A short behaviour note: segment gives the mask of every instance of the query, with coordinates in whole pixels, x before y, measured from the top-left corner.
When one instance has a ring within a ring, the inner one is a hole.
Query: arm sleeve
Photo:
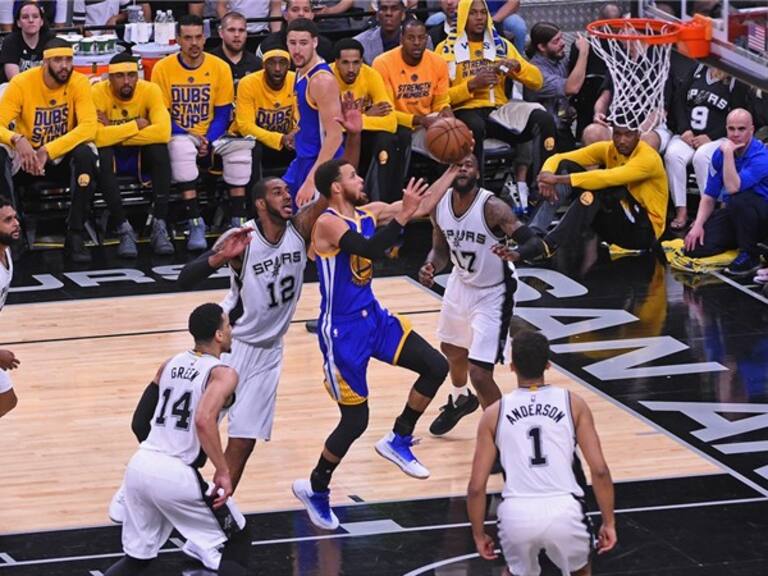
[[[0,143],[12,147],[11,140],[15,133],[9,129],[10,124],[18,118],[20,112],[23,99],[23,94],[17,82],[11,80],[0,101]]]
[[[141,130],[124,142],[124,145],[131,146],[139,146],[168,143],[170,139],[171,129],[171,123],[170,114],[163,104],[159,88],[151,83],[147,92],[147,97],[149,104],[148,118],[150,125]]]
[[[132,419],[131,428],[139,443],[143,442],[148,436],[151,430],[151,421],[156,409],[159,398],[159,387],[157,383],[151,382],[145,389],[135,409]]]
[[[367,66],[364,70],[366,76],[365,81],[367,86],[373,103],[386,102],[392,105],[393,103],[388,94],[381,76],[377,71]],[[397,128],[397,118],[394,111],[383,117],[363,116],[363,130],[384,131],[394,133]]]
[[[222,136],[226,131],[229,124],[233,108],[232,104],[221,105],[214,108],[214,116],[208,129],[206,136],[209,142],[213,142]]]
[[[197,284],[203,281],[216,271],[216,270],[209,265],[208,260],[214,253],[212,250],[208,250],[198,257],[184,266],[178,277],[177,282],[180,288],[187,290],[191,289]]]
[[[57,139],[44,145],[50,158],[55,159],[67,153],[80,144],[94,139],[97,131],[97,117],[91,94],[90,82],[83,76],[78,78],[78,82],[73,88],[75,92],[74,96],[75,122],[73,129]]]
[[[403,229],[401,225],[394,219],[389,224],[377,230],[373,237],[366,238],[357,232],[350,230],[344,233],[339,242],[339,246],[344,252],[361,256],[370,259],[379,259],[384,257],[387,249],[395,245],[398,240]]]
[[[559,165],[562,160],[570,160],[584,167],[592,165],[604,165],[607,148],[611,144],[608,142],[598,142],[591,145],[565,153],[556,154],[547,159],[541,169],[542,172],[549,172],[556,173]],[[572,174],[572,179],[575,174]]]
[[[239,83],[236,100],[235,113],[235,120],[240,134],[244,136],[252,136],[270,148],[276,150],[282,150],[281,142],[283,134],[267,130],[257,125],[255,121],[256,117],[256,92],[254,89],[255,78],[250,78],[246,77]]]

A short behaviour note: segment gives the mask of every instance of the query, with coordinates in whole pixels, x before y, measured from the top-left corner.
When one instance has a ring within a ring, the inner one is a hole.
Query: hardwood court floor
[[[0,533],[105,524],[108,501],[120,483],[124,467],[137,445],[130,429],[130,416],[142,391],[164,359],[192,345],[185,326],[189,312],[199,303],[221,300],[223,290],[9,306],[3,311],[1,345],[14,351],[23,364],[12,376],[20,401],[18,408],[0,421],[3,452],[0,474]],[[321,358],[315,336],[305,332],[303,321],[316,315],[319,299],[316,285],[306,285],[295,318],[285,340],[285,356],[272,441],[257,445],[235,498],[244,512],[299,508],[289,489],[293,479],[308,475],[318,456],[324,439],[337,422],[337,410],[322,386]],[[447,394],[447,383],[416,430],[425,437],[416,451],[433,474],[427,481],[412,480],[374,453],[373,445],[389,428],[402,407],[413,378],[407,371],[373,362],[370,369],[371,419],[367,433],[355,444],[334,477],[331,500],[335,504],[464,494],[468,478],[479,412],[466,419],[446,438],[432,438],[425,431]],[[549,381],[578,391],[591,405],[615,480],[643,479],[719,472],[718,467],[611,403],[553,370]],[[393,311],[410,315],[414,328],[434,344],[440,300],[403,277],[375,279],[374,290],[383,304]],[[515,384],[507,369],[499,368],[497,380],[505,391]],[[492,478],[488,490],[499,490],[501,477]]]

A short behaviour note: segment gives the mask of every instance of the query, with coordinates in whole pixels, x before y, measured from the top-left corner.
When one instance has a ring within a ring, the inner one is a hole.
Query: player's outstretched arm
[[[202,449],[215,467],[214,482],[214,500],[213,507],[218,508],[224,504],[233,491],[229,469],[224,454],[218,428],[218,416],[225,405],[234,392],[238,382],[238,375],[234,369],[224,366],[217,366],[212,370],[207,384],[195,414],[195,425]]]
[[[132,430],[139,443],[143,442],[148,436],[151,430],[151,423],[156,409],[159,396],[159,383],[167,361],[161,365],[152,381],[148,384],[139,400],[133,414],[131,425]]]
[[[214,272],[227,263],[234,270],[240,270],[242,265],[242,256],[246,249],[250,240],[251,227],[242,227],[244,228],[231,229],[224,233],[216,242],[211,250],[205,252],[194,260],[186,264],[180,273],[177,282],[182,289],[187,290],[206,279]]]
[[[326,197],[319,195],[316,199],[308,204],[304,205],[292,219],[294,225],[299,233],[304,239],[308,246],[311,241],[311,236],[313,228],[318,219],[328,207],[328,201]]]
[[[422,199],[416,212],[412,218],[417,218],[432,214],[438,204],[452,184],[459,170],[458,164],[451,164],[444,172],[427,190]]]
[[[428,287],[432,286],[434,282],[434,275],[438,273],[444,269],[448,262],[450,257],[448,244],[444,234],[433,218],[432,248],[428,254],[426,259],[419,271],[418,277],[420,282]]]
[[[602,523],[598,533],[598,554],[609,551],[616,545],[617,541],[614,512],[614,489],[610,471],[603,455],[599,438],[594,424],[594,420],[591,412],[585,401],[576,394],[570,394],[572,412],[574,419],[577,443],[588,464],[590,470],[593,490],[601,513]]]
[[[494,550],[494,541],[485,531],[484,525],[486,513],[487,482],[494,462],[497,455],[497,450],[494,440],[501,402],[497,401],[485,410],[479,424],[470,480],[468,486],[467,511],[477,551],[483,559],[492,560],[498,557]]]

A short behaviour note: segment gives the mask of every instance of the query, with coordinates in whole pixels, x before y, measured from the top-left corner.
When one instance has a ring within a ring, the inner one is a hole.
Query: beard
[[[11,234],[4,234],[0,233],[0,245],[6,246],[10,246],[14,244],[17,240],[18,239],[14,238]]]
[[[458,179],[454,179],[452,186],[459,194],[463,196],[473,191],[477,184],[477,177],[471,176],[466,178],[464,184],[460,184]]]

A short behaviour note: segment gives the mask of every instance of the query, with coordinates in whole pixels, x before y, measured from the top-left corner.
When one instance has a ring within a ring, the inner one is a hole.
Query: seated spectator
[[[411,141],[419,134],[422,141],[424,131],[440,117],[452,116],[448,91],[449,87],[448,70],[446,62],[434,53],[426,49],[428,38],[425,23],[415,19],[408,19],[403,23],[401,37],[401,46],[379,56],[374,60],[373,67],[382,77],[390,100],[393,104],[398,125],[398,147],[401,152],[400,164],[404,167],[403,174],[407,172]]]
[[[355,39],[345,38],[336,43],[337,54],[335,63],[331,67],[337,80],[342,98],[347,94],[351,94],[362,113],[363,126],[359,170],[361,174],[365,174],[366,192],[371,200],[394,201],[397,197],[389,197],[394,193],[398,198],[406,168],[400,164],[403,156],[398,148],[397,119],[390,99],[380,73],[363,63],[364,53],[363,46]]]
[[[110,60],[107,79],[92,86],[93,98],[99,123],[95,141],[99,154],[99,185],[109,210],[116,222],[119,239],[118,253],[120,257],[132,258],[137,256],[136,235],[125,215],[121,200],[116,175],[121,174],[134,176],[143,183],[149,184],[142,170],[147,169],[154,197],[151,247],[156,255],[169,255],[175,252],[168,234],[166,224],[171,177],[171,168],[167,145],[171,135],[171,120],[158,85],[138,78],[138,63],[130,56],[122,52]]]
[[[296,72],[290,71],[290,56],[287,51],[277,49],[268,51],[264,55],[264,69],[248,75],[241,81],[237,94],[235,109],[236,132],[243,136],[253,136],[257,141],[252,152],[252,167],[251,184],[260,181],[263,177],[263,166],[286,167],[294,158],[294,137],[296,132],[297,116],[294,86]]]
[[[727,137],[721,141],[713,155],[708,177],[695,220],[685,239],[686,255],[694,258],[711,256],[735,248],[739,250],[738,256],[724,271],[733,276],[748,277],[760,267],[758,243],[765,241],[768,236],[768,151],[760,141],[754,138],[754,127],[751,113],[738,107],[728,114],[726,122]],[[723,207],[715,209],[717,201],[722,199]]]
[[[90,28],[101,26],[106,26],[113,27],[123,22],[127,21],[128,14],[126,9],[131,2],[128,0],[103,0],[94,2],[87,0],[73,0],[72,13],[72,22],[73,26],[84,26]],[[98,34],[109,30],[92,30],[85,31],[85,35]]]
[[[554,152],[556,144],[556,131],[554,118],[539,105],[519,101],[509,102],[505,88],[507,79],[520,81],[524,86],[532,90],[537,90],[543,85],[543,78],[539,69],[525,60],[518,52],[512,43],[498,35],[494,28],[484,0],[460,0],[458,8],[457,30],[438,46],[435,52],[448,63],[450,83],[449,95],[452,108],[456,117],[464,122],[472,131],[475,143],[474,154],[480,159],[481,175],[484,168],[484,141],[486,137],[498,139],[510,144],[532,140],[537,128],[541,135],[540,156],[543,160]]]
[[[96,136],[97,118],[91,95],[91,87],[87,77],[73,70],[73,49],[64,39],[53,38],[44,46],[43,65],[18,74],[11,80],[0,101],[0,157],[0,167],[4,166],[4,177],[0,178],[0,195],[14,198],[14,188],[40,180],[53,181],[63,185],[68,183],[72,198],[68,219],[68,228],[65,251],[74,262],[87,263],[92,259],[85,245],[83,235],[96,175],[97,157],[88,145]],[[15,122],[14,130],[9,128]]]
[[[568,99],[580,90],[584,82],[590,45],[586,38],[579,35],[574,43],[578,47],[579,57],[569,73],[565,59],[565,42],[562,32],[557,25],[546,22],[539,22],[532,27],[530,48],[528,52],[530,63],[534,65],[542,72],[543,84],[538,90],[525,89],[525,97],[527,101],[540,102],[556,121],[558,151],[572,150],[576,146],[571,124],[575,121],[575,111]]]
[[[441,12],[434,13],[427,18],[426,23],[429,30],[430,39],[435,47],[446,39],[451,32],[455,30],[457,14],[458,0],[440,0]]]
[[[282,4],[281,0],[219,0],[216,4],[216,16],[221,21],[229,13],[234,12],[240,14],[246,19],[250,19],[274,17],[280,17]],[[267,23],[269,22],[247,22],[247,34],[255,34],[269,30],[275,31],[279,30],[279,22]]]
[[[719,146],[721,140],[725,135],[725,119],[730,110],[745,106],[746,91],[743,85],[719,70],[700,63],[690,74],[684,84],[676,89],[671,112],[675,133],[668,145],[664,155],[669,181],[669,186],[677,213],[669,226],[674,230],[683,230],[687,224],[687,167],[692,161],[699,191],[703,194],[707,181],[707,175],[712,156]]]
[[[318,7],[314,10],[317,16],[338,16],[347,13],[353,8],[355,4],[354,0],[317,0]],[[326,32],[336,32],[350,29],[350,22],[348,18],[335,17],[337,18],[319,18],[317,22],[319,29]]]
[[[223,179],[228,188],[230,224],[239,227],[247,216],[245,188],[250,179],[252,142],[250,147],[230,145],[224,138],[233,109],[234,89],[230,70],[224,61],[203,51],[204,40],[202,19],[191,14],[179,20],[177,37],[181,52],[164,57],[154,66],[151,80],[160,87],[164,104],[171,111],[172,135],[168,147],[171,163],[172,182],[176,183],[182,195],[189,227],[187,251],[201,251],[207,248],[206,225],[200,213],[197,198],[197,188],[200,165],[207,169],[212,165],[214,152],[223,160]]]
[[[756,131],[754,136],[768,146],[768,93],[753,86],[748,92],[747,101],[747,109],[752,114]]]
[[[550,256],[560,247],[570,241],[576,241],[590,227],[604,241],[631,250],[654,248],[664,231],[669,198],[665,171],[660,157],[649,145],[641,141],[639,132],[626,129],[617,124],[613,126],[612,141],[596,143],[581,149],[551,156],[544,164],[538,178],[541,197],[550,201],[541,204],[529,226],[535,233],[544,234],[555,215],[555,202],[567,203],[573,200],[559,224],[541,240],[537,238],[526,242],[516,250],[502,250],[500,254],[508,260],[531,259],[541,256]],[[590,166],[599,166],[598,170],[586,170]]]
[[[506,37],[512,40],[516,48],[521,54],[525,52],[525,45],[527,28],[524,19],[517,14],[520,6],[520,0],[491,0],[486,2],[487,6],[491,13],[494,26]],[[457,0],[441,0],[442,12],[432,14],[425,23],[433,30],[437,30],[434,36],[430,30],[430,36],[436,44],[445,39],[450,30],[451,26],[455,26],[455,20]],[[444,26],[441,34],[440,26]]]
[[[400,45],[401,26],[405,18],[405,7],[401,0],[378,0],[379,8],[376,15],[377,25],[353,37],[363,46],[365,55],[365,63],[371,65],[377,56],[395,48]],[[427,41],[427,49],[431,50],[433,47],[430,40]]]
[[[234,84],[236,90],[239,82],[243,77],[260,68],[260,61],[254,54],[246,50],[246,19],[242,14],[235,12],[229,12],[221,18],[218,29],[222,44],[209,52],[228,64],[231,70]]]
[[[279,30],[268,35],[261,43],[256,51],[256,56],[261,59],[267,50],[278,49],[286,50],[287,43],[286,38],[288,24],[295,20],[301,19],[314,20],[315,14],[312,9],[311,0],[287,0],[285,12],[283,14],[284,24]],[[316,51],[321,58],[327,62],[333,62],[335,55],[335,51],[332,42],[326,37],[322,35],[317,36],[318,43]]]
[[[42,64],[43,47],[54,35],[49,32],[45,16],[40,5],[33,1],[27,1],[20,4],[17,11],[13,31],[3,40],[0,52],[0,62],[3,66],[3,72],[6,82],[19,73]]]

